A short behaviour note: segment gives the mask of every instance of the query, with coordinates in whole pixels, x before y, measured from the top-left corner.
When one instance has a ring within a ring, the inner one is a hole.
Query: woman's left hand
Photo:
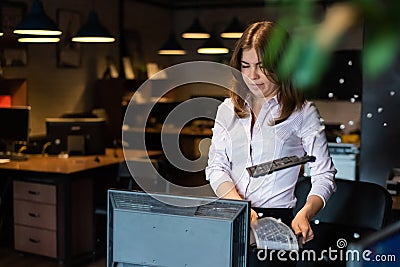
[[[295,217],[292,222],[292,228],[296,236],[300,236],[299,239],[300,243],[303,244],[313,239],[314,235],[314,233],[309,222],[309,220],[305,214],[304,215],[302,211],[299,211],[299,212]]]
[[[313,239],[314,233],[309,222],[311,218],[313,218],[316,213],[323,207],[323,202],[320,197],[315,195],[308,196],[308,198],[304,206],[296,215],[292,222],[292,228],[297,236],[301,235],[299,240],[302,245],[309,241]]]

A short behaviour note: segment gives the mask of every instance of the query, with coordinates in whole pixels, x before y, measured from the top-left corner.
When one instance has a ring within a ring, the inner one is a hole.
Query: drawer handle
[[[29,238],[29,241],[36,244],[41,242],[40,241],[40,240],[32,238]]]
[[[39,218],[40,216],[40,214],[39,213],[35,213],[29,212],[29,214],[28,212],[29,216],[36,218]]]
[[[32,195],[40,195],[40,193],[41,192],[37,191],[28,190],[28,193]]]

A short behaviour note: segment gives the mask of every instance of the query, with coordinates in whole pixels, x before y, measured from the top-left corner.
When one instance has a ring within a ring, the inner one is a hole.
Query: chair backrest
[[[158,168],[158,162],[154,159],[136,158],[131,160],[127,160],[121,163],[119,167],[119,176],[124,177],[136,176],[139,177],[154,177],[156,174],[155,170],[159,169]],[[131,170],[128,169],[131,168]]]
[[[128,160],[120,164],[119,173],[119,177],[126,177],[130,178],[128,186],[128,189],[131,190],[135,188],[139,188],[148,192],[156,192],[167,193],[169,190],[167,184],[167,182],[164,178],[160,165],[162,165],[159,160],[153,159],[136,158]]]
[[[336,179],[337,191],[331,197],[324,208],[312,219],[327,223],[332,223],[357,227],[366,228],[374,230],[379,230],[388,223],[391,214],[392,200],[391,196],[385,188],[377,184],[373,183],[340,179]],[[303,207],[311,187],[310,177],[301,177],[296,187],[295,194],[297,198],[296,212]]]

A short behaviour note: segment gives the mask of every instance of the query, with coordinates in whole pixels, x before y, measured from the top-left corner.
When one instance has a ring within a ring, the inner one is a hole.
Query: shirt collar
[[[265,102],[268,103],[270,105],[274,105],[279,104],[277,95],[274,96],[267,101]],[[246,108],[250,106],[249,102],[250,104],[250,95],[249,93],[244,101],[245,103]]]
[[[278,104],[278,98],[276,94],[274,97],[270,98],[267,102],[270,104]]]

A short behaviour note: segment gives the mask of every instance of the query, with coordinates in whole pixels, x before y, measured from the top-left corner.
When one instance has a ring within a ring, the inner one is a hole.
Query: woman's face
[[[245,82],[252,94],[256,97],[264,98],[268,99],[275,96],[277,90],[277,86],[270,81],[264,71],[261,60],[260,60],[256,51],[253,47],[250,49],[244,49],[242,52],[241,67],[241,71]]]

